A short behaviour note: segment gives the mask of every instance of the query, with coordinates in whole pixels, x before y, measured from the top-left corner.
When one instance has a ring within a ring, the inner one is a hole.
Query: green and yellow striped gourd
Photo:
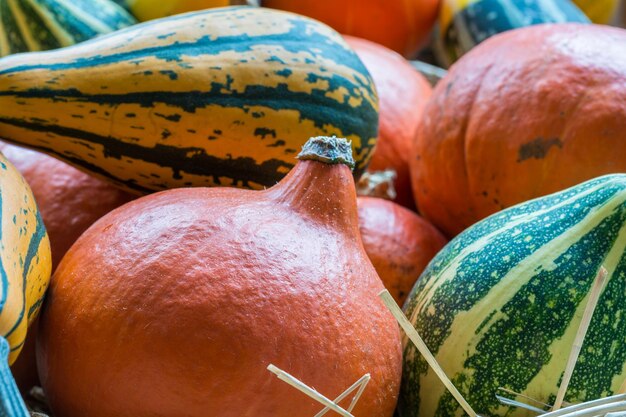
[[[135,19],[124,9],[110,0],[0,0],[0,56],[10,55],[14,53],[54,49],[75,44],[105,33],[111,32],[136,23]]]
[[[170,17],[145,23],[71,47],[49,52],[14,55],[0,59],[0,137],[47,152],[83,169],[131,190],[146,192],[176,187],[217,185],[256,188],[273,185],[291,169],[306,137],[339,135],[351,139],[357,163],[356,176],[363,172],[376,141],[378,124],[378,105],[374,84],[365,67],[339,34],[319,22],[293,14],[269,9],[242,6],[214,9]]]
[[[51,272],[51,257],[49,240],[31,190],[19,172],[0,153],[0,417],[20,417],[30,415],[24,414],[25,410],[9,368],[17,357],[24,343],[28,325],[33,321],[37,314],[47,288]]]
[[[500,404],[495,396],[501,386],[549,405],[554,401],[593,281],[601,265],[605,266],[610,277],[598,303],[564,400],[573,403],[607,396],[617,391],[626,378],[626,182],[626,174],[617,174],[597,178],[559,193],[523,203],[494,215],[471,227],[452,241],[433,259],[416,284],[405,306],[405,312],[443,368],[477,413],[484,416],[512,416],[535,415]],[[405,343],[404,373],[400,407],[401,417],[460,416],[465,414],[412,345]]]

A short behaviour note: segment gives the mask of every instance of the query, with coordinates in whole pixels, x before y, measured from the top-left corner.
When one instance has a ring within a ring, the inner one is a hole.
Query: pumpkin
[[[608,279],[595,310],[565,397],[566,402],[575,403],[607,396],[617,392],[626,377],[626,347],[623,342],[626,324],[622,318],[626,311],[626,174],[615,174],[594,179],[559,193],[526,202],[493,215],[464,231],[439,252],[421,276],[408,299],[404,310],[443,369],[477,413],[492,416],[526,416],[529,411],[501,404],[494,394],[502,394],[500,386],[547,404],[553,404],[597,272],[603,264],[608,272]],[[460,415],[461,409],[412,345],[406,344],[402,391],[399,408],[401,417],[448,415]]]
[[[10,371],[9,367],[15,360],[23,347],[28,325],[32,323],[39,311],[49,281],[51,270],[50,247],[48,237],[30,188],[18,171],[0,153],[0,334],[0,417],[24,417],[28,415]]]
[[[626,30],[611,27],[579,24],[534,25],[490,38],[462,58],[436,87],[426,107],[410,161],[413,189],[420,212],[447,235],[452,236],[488,215],[521,202],[558,191],[603,174],[626,172]]]
[[[187,12],[201,10],[209,8],[222,7],[234,5],[258,5],[258,0],[161,0],[157,2],[153,0],[114,0],[131,11],[133,15],[141,21],[145,21],[182,13]]]
[[[0,0],[0,56],[23,52],[53,49],[71,45],[105,33],[112,32],[136,23],[135,19],[126,11],[110,0],[74,0],[70,2],[61,0],[41,0],[37,1],[17,0]]]
[[[618,8],[619,0],[572,0],[594,23],[603,24],[608,24]]]
[[[38,359],[42,383],[54,414],[66,417],[234,416],[252,415],[282,417],[316,414],[322,408],[273,376],[266,369],[270,362],[333,399],[367,372],[373,377],[353,413],[365,417],[391,417],[396,405],[401,365],[400,335],[394,319],[376,295],[384,288],[363,248],[359,232],[354,180],[348,166],[353,164],[349,142],[335,138],[313,138],[305,145],[295,168],[277,185],[261,192],[231,188],[185,188],[161,192],[135,200],[107,214],[86,231],[70,249],[53,275],[49,296],[41,320]]]
[[[488,38],[497,34],[514,29],[536,24],[573,22],[588,23],[590,22],[584,13],[569,0],[527,0],[514,2],[503,0],[442,0],[442,8],[439,18],[439,38],[435,44],[435,52],[438,58],[445,66],[449,66],[474,47]]]
[[[341,33],[367,39],[385,46],[407,57],[412,57],[420,48],[426,44],[431,30],[435,22],[439,5],[439,0],[414,0],[398,1],[376,0],[357,1],[307,0],[263,0],[261,6],[285,10],[309,16],[328,24]]]
[[[103,215],[135,197],[109,184],[92,177],[58,160],[41,153],[0,142],[0,151],[26,179],[35,198],[49,237],[51,248],[52,271],[56,267],[65,253],[77,238],[93,223]],[[35,340],[38,326],[34,322],[27,336],[23,351],[11,368],[16,381],[22,392],[28,392],[38,381],[35,359]]]
[[[188,186],[235,186],[261,189],[276,184],[293,166],[297,152],[308,135],[340,135],[352,140],[357,162],[355,176],[359,176],[366,167],[376,140],[378,125],[378,101],[373,83],[362,63],[339,34],[321,23],[289,13],[260,8],[242,6],[229,8],[218,8],[151,21],[70,47],[52,51],[14,55],[0,59],[0,137],[53,155],[83,170],[138,193]]]
[[[393,170],[396,174],[394,181],[394,188],[396,192],[395,203],[414,209],[415,205],[412,193],[409,169],[409,155],[423,112],[425,104],[432,93],[432,88],[426,79],[420,74],[400,55],[382,46],[369,41],[345,35],[346,40],[366,66],[374,81],[379,96],[379,125],[378,142],[367,170],[374,171]]]
[[[387,200],[371,197],[358,197],[359,227],[365,251],[375,268],[379,276],[398,304],[402,305],[417,279],[430,261],[447,242],[445,238],[437,229],[414,212]]]

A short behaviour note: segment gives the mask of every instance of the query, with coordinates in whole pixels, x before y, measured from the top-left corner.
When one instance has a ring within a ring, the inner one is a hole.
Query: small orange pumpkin
[[[436,19],[440,0],[406,0],[400,1],[374,0],[263,0],[262,5],[267,7],[285,10],[312,17],[329,25],[342,34],[352,35],[379,43],[407,57],[412,57],[426,42]]]
[[[413,144],[426,102],[432,94],[432,89],[428,81],[401,56],[388,48],[366,40],[345,35],[346,40],[366,66],[374,81],[379,97],[379,135],[377,144],[368,168],[368,172],[392,170],[397,174],[393,182],[396,193],[395,202],[411,209],[415,209],[409,166],[410,151]]]
[[[446,238],[433,226],[414,212],[392,202],[378,198],[368,197],[358,197],[359,226],[364,247],[379,276],[398,304],[402,305],[416,281],[430,261],[447,243]]]
[[[426,107],[410,162],[414,195],[421,213],[448,236],[452,236],[490,214],[524,201],[556,192],[601,175],[626,171],[626,30],[607,26],[570,23],[532,26],[503,33],[486,40],[460,59],[439,83]]]

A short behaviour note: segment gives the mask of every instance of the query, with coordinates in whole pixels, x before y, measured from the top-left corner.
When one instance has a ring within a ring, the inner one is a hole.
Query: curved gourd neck
[[[0,336],[0,417],[30,417],[30,414],[27,410],[11,372],[8,362],[8,358],[10,351],[10,347],[6,339]]]
[[[354,165],[352,154],[351,144],[344,139],[319,137],[310,139],[307,143],[298,157],[299,161],[286,177],[274,187],[267,191],[272,199],[289,205],[294,211],[335,229],[345,231],[348,236],[358,236],[358,215],[356,201],[356,189],[351,169]]]

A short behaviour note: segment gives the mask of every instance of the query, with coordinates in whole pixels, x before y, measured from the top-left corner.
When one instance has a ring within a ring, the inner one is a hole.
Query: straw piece
[[[626,401],[616,402],[611,403],[583,409],[575,411],[560,415],[563,417],[591,417],[599,415],[604,415],[608,413],[618,412],[622,412],[626,411]],[[542,417],[553,417],[552,413],[547,413],[542,415]]]
[[[553,407],[552,406],[546,403],[540,401],[524,394],[513,391],[504,387],[499,387],[498,389],[507,393],[512,394],[518,397],[520,397],[540,405],[549,408]],[[567,406],[571,405],[568,402]],[[545,409],[544,412],[546,412]]]
[[[305,384],[286,372],[278,368],[271,363],[267,368],[270,372],[274,373],[278,378],[315,400],[319,402],[323,405],[332,410],[345,417],[354,417],[353,415],[336,404],[312,388],[309,387]]]
[[[496,395],[496,398],[503,404],[508,406],[512,406],[528,410],[534,412],[538,414],[544,414],[547,412],[544,410],[524,403],[511,399],[498,395]]]
[[[360,398],[365,388],[371,379],[370,374],[365,374],[351,386],[340,395],[333,401],[336,404],[338,404],[344,399],[353,391],[358,387],[359,388],[356,394],[353,398],[351,403],[347,410],[349,412],[351,412]],[[320,417],[326,414],[330,410],[327,406],[313,417]]]
[[[561,384],[552,410],[557,410],[561,407],[579,355],[592,317],[600,297],[602,291],[606,282],[607,272],[604,266],[601,266],[593,282],[591,292],[573,344],[571,350]]]
[[[387,307],[394,316],[411,341],[412,341],[445,386],[465,411],[471,417],[477,417],[476,413],[467,402],[449,379],[417,332],[396,303],[391,295],[387,290],[383,290],[378,295],[383,301]]]
[[[626,402],[626,394],[619,394],[615,395],[574,405],[554,411],[547,413],[542,415],[542,417],[563,417],[568,415],[573,412],[577,412],[581,410],[591,409],[592,408],[609,404],[613,404]]]

